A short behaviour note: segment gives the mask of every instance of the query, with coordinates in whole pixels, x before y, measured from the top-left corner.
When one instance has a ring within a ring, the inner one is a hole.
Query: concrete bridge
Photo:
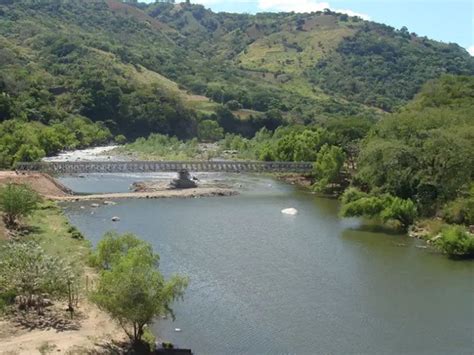
[[[237,173],[241,172],[258,173],[263,173],[267,172],[276,173],[310,173],[313,168],[313,163],[307,162],[265,162],[243,161],[109,161],[111,162],[103,161],[99,162],[51,162],[17,163],[16,168],[17,171],[31,172],[42,172],[50,174],[73,174],[96,173],[117,173],[160,172],[177,172],[182,170],[186,170],[194,172],[228,172]]]

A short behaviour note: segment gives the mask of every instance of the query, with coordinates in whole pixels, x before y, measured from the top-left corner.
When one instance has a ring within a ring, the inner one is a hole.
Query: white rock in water
[[[283,209],[281,212],[281,213],[289,215],[296,215],[298,212],[298,210],[294,208],[286,208],[288,209]]]
[[[116,216],[114,216],[113,218],[112,216],[112,221],[115,222],[120,221],[120,218]]]
[[[181,329],[179,328],[175,328],[175,332],[181,332]]]
[[[99,204],[95,203],[93,203],[92,202],[91,207],[95,208],[99,207]]]
[[[116,202],[112,201],[104,201],[103,204],[106,205],[116,205]]]

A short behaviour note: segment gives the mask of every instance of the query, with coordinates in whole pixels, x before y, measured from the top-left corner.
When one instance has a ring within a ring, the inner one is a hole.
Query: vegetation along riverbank
[[[270,11],[288,6],[253,4],[269,11],[258,14],[215,12],[191,1],[96,0],[92,1],[0,0],[0,170],[0,262],[0,350],[8,353],[87,352],[149,352],[156,342],[148,328],[155,318],[174,317],[173,304],[183,296],[189,280],[181,275],[165,278],[160,272],[159,258],[151,245],[130,234],[107,233],[94,251],[76,227],[69,224],[57,202],[83,201],[83,208],[115,203],[112,199],[146,198],[231,196],[237,192],[222,186],[204,186],[183,190],[141,186],[145,190],[118,194],[77,195],[46,174],[16,174],[17,163],[39,161],[62,152],[93,147],[109,152],[104,160],[122,159],[179,160],[237,160],[311,162],[314,170],[306,176],[280,176],[285,181],[340,200],[340,217],[367,219],[424,240],[437,251],[455,259],[474,259],[474,57],[459,44],[436,41],[402,28],[398,29],[356,15],[355,11],[327,9],[303,13]],[[377,308],[383,317],[375,319],[368,312],[360,315],[377,321],[364,323],[363,333],[385,341],[392,328],[382,326],[391,309],[353,303],[347,309]],[[235,302],[237,292],[226,299],[225,312],[232,302],[237,319],[247,326],[257,310],[271,310],[251,301]],[[330,315],[335,328],[325,327],[326,346],[317,351],[335,353],[329,334],[349,327],[351,314],[338,306],[341,315]],[[246,341],[279,344],[267,335],[239,333],[237,324],[232,334]],[[288,346],[287,336],[299,342],[292,353],[307,340],[275,327],[279,320],[264,329],[278,333]],[[216,243],[230,251],[236,249],[238,243],[227,235]],[[301,0],[303,11],[318,8],[323,2]],[[212,280],[201,288],[214,287],[214,267],[199,278]],[[299,285],[279,284],[269,290],[290,290],[305,289]],[[257,281],[240,288],[267,294]],[[212,288],[212,295],[230,295],[232,287]],[[299,316],[286,330],[296,330],[307,315]],[[257,245],[245,244],[246,251],[266,252]],[[290,260],[286,274],[317,268],[292,268]],[[239,227],[260,226],[260,220],[248,226],[243,218]],[[340,337],[355,346],[350,333]],[[272,319],[262,314],[255,325]],[[205,342],[212,342],[217,333],[208,333]],[[291,307],[282,302],[275,314]],[[319,303],[321,295],[304,294]],[[316,305],[301,303],[303,309],[316,309]],[[279,254],[267,260],[291,259]],[[71,154],[68,161],[79,161],[81,156]],[[375,279],[368,283],[356,282],[364,286],[381,283]],[[317,315],[329,313],[330,302]],[[179,255],[179,250],[169,247],[170,254]],[[313,322],[301,330],[316,329]],[[182,248],[194,251],[190,242]],[[247,270],[236,262],[234,269]],[[145,205],[153,201],[132,201]]]
[[[234,134],[228,134],[221,140],[217,140],[211,147],[208,143],[203,150],[197,141],[185,142],[155,134],[146,139],[141,139],[120,149],[145,155],[150,154],[155,159],[169,159],[167,152],[184,145],[187,159],[202,158],[204,151],[210,156],[228,159],[241,159],[275,161],[314,161],[314,173],[307,177],[283,176],[284,180],[311,188],[314,192],[339,195],[342,201],[341,216],[346,217],[358,216],[378,220],[383,223],[427,240],[442,251],[455,258],[474,257],[474,239],[472,233],[474,221],[474,165],[472,159],[474,155],[474,121],[472,117],[474,90],[474,81],[472,77],[445,76],[438,80],[427,83],[416,97],[397,112],[387,115],[376,121],[357,119],[330,119],[321,124],[306,126],[296,125],[280,127],[273,131],[264,128],[257,132],[253,138],[247,138]]]
[[[45,199],[27,185],[8,182],[0,185],[0,208],[2,215],[0,234],[0,332],[1,353],[29,354],[39,352],[107,353],[107,351],[123,352],[130,348],[143,353],[155,347],[156,340],[146,327],[155,317],[172,315],[172,302],[182,296],[187,283],[186,278],[176,276],[168,281],[158,272],[159,257],[148,244],[131,235],[120,236],[112,233],[106,234],[95,252],[78,230],[69,224],[60,207],[55,202]],[[137,290],[142,293],[138,298],[133,295]]]

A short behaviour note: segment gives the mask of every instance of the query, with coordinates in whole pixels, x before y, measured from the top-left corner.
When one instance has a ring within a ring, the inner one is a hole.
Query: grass
[[[241,67],[245,69],[285,73],[300,75],[307,69],[315,65],[320,60],[337,47],[340,42],[346,37],[354,33],[354,30],[346,27],[328,28],[316,28],[309,31],[281,31],[257,40],[253,43],[238,57]]]
[[[446,222],[442,220],[438,219],[433,219],[425,218],[427,219],[422,219],[417,222],[416,225],[417,228],[422,230],[426,232],[419,235],[420,238],[425,240],[429,240],[435,237],[441,233],[442,229],[446,226]]]
[[[42,203],[41,207],[30,216],[25,221],[31,231],[25,238],[37,241],[48,254],[61,257],[71,261],[76,265],[85,266],[91,250],[89,241],[74,238],[71,226],[69,222],[59,206],[54,202],[47,201]]]
[[[219,104],[216,103],[206,98],[206,100],[200,99],[195,99],[199,96],[195,96],[189,95],[191,96],[185,97],[185,103],[186,101],[188,107],[192,108],[201,113],[206,115],[210,115],[214,113],[219,105]]]

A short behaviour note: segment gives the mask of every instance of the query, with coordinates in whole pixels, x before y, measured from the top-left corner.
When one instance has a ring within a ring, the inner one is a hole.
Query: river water
[[[199,354],[472,354],[474,331],[474,262],[454,261],[426,249],[417,241],[401,235],[385,233],[363,224],[360,220],[338,218],[338,201],[321,198],[266,177],[209,174],[199,176],[204,180],[222,179],[242,192],[234,197],[192,199],[120,200],[117,205],[93,209],[78,203],[64,204],[66,215],[95,245],[105,231],[133,232],[152,244],[161,256],[161,269],[166,276],[174,272],[188,275],[191,281],[184,300],[175,305],[176,321],[158,320],[152,328],[156,333],[182,347],[189,347]],[[78,192],[125,192],[133,181],[154,178],[171,178],[165,175],[88,175],[84,177],[63,177],[62,182]],[[296,216],[283,215],[280,211],[288,207],[298,208],[299,212]],[[111,216],[120,216],[120,223],[111,222]]]

